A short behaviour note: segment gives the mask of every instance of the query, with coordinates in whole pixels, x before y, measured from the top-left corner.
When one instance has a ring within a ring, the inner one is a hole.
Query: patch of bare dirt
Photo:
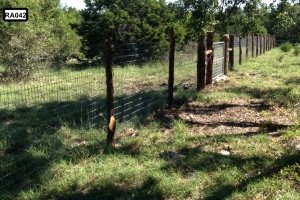
[[[251,135],[263,131],[267,131],[270,135],[275,136],[279,135],[278,130],[285,129],[289,126],[294,125],[292,116],[287,110],[267,103],[260,99],[238,99],[223,103],[208,104],[196,102],[187,103],[186,105],[179,108],[167,109],[163,110],[160,114],[157,115],[157,119],[166,124],[170,123],[174,119],[181,119],[190,125],[190,131],[195,135],[238,134]]]

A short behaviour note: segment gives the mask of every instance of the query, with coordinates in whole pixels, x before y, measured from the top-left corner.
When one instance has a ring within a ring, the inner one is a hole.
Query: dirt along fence
[[[247,58],[257,56],[274,47],[275,38],[269,35],[249,35],[243,38],[232,35],[224,35],[224,42],[213,42],[214,32],[208,32],[207,35],[200,36],[198,42],[183,45],[176,43],[174,30],[170,29],[170,42],[168,47],[159,47],[155,44],[144,43],[124,44],[115,44],[111,39],[111,33],[107,32],[103,44],[95,45],[85,48],[85,55],[93,59],[85,60],[73,59],[62,65],[56,65],[49,67],[40,66],[24,80],[6,82],[2,80],[0,87],[0,194],[5,194],[23,187],[33,187],[38,184],[39,174],[47,171],[48,166],[62,159],[71,160],[81,157],[85,148],[93,152],[102,141],[100,135],[107,132],[107,143],[111,144],[114,140],[115,132],[120,130],[120,126],[143,120],[151,112],[166,104],[171,108],[178,97],[188,90],[196,90],[200,91],[219,77],[227,74],[228,70],[233,70],[236,63],[241,63]]]

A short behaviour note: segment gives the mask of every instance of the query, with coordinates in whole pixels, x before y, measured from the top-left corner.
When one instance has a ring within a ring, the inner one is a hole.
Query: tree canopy
[[[0,33],[1,37],[0,44],[0,63],[6,67],[6,73],[17,78],[21,78],[27,75],[33,69],[45,64],[47,61],[51,62],[58,59],[62,60],[73,54],[78,54],[81,46],[80,36],[78,35],[76,30],[72,28],[71,24],[76,24],[81,17],[77,11],[71,8],[61,8],[59,0],[17,0],[13,1],[7,0],[3,0],[0,6],[1,8],[28,8],[28,15],[29,20],[26,22],[6,22],[2,20],[0,22]]]
[[[252,33],[257,34],[275,34],[277,38],[300,40],[299,32],[300,22],[300,1],[278,0],[268,5],[259,0],[179,0],[173,3],[169,3],[164,0],[85,0],[86,8],[78,11],[74,8],[61,6],[60,0],[1,0],[0,8],[17,8],[24,7],[29,9],[29,19],[26,23],[5,22],[0,20],[0,61],[6,68],[6,72],[18,77],[25,71],[39,66],[44,60],[65,60],[73,56],[81,56],[80,50],[87,46],[102,43],[105,31],[110,30],[115,44],[122,43],[152,43],[160,47],[168,46],[169,28],[174,28],[177,43],[184,43],[192,40],[196,41],[199,35],[209,31],[214,31],[220,35],[230,33],[242,36]]]

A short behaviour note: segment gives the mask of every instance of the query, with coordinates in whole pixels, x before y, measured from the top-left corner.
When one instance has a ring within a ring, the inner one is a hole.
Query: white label
[[[3,20],[6,21],[28,21],[28,9],[26,8],[4,8],[3,11]]]

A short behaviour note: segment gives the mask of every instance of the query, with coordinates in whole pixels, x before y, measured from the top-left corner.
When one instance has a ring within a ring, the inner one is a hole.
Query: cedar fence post
[[[262,34],[259,34],[260,42],[260,56],[262,53]]]
[[[239,36],[239,63],[241,66],[242,62],[242,46],[241,42],[242,38],[243,37]]]
[[[254,34],[252,34],[252,57],[254,57]]]
[[[223,36],[224,42],[224,65],[223,67],[224,75],[227,75],[228,67],[229,58],[228,54],[229,48],[229,35],[227,34]]]
[[[266,44],[266,48],[268,52],[269,50],[269,33],[266,37],[267,39]]]
[[[168,90],[168,104],[169,110],[173,105],[173,100],[174,82],[174,68],[175,50],[175,44],[174,29],[172,28],[171,27],[169,31],[170,35],[170,43],[169,60],[169,73]]]
[[[212,84],[213,71],[213,67],[214,51],[213,42],[214,36],[214,32],[207,32],[207,63],[206,81],[206,84]]]
[[[197,55],[198,59],[197,60],[197,89],[198,91],[205,88],[205,58],[206,60],[205,50],[204,37],[202,34],[199,38],[198,44]]]
[[[268,33],[268,50],[270,50],[270,35]]]
[[[105,51],[106,71],[106,78],[107,92],[106,96],[107,108],[107,120],[108,124],[107,135],[107,144],[109,145],[113,143],[114,141],[116,122],[114,116],[113,94],[114,92],[113,82],[112,63],[112,50],[111,37],[111,33],[112,32],[108,31],[105,34]]]
[[[234,35],[232,34],[230,35],[229,46],[229,68],[231,71],[234,70]]]
[[[265,37],[266,36],[262,35],[263,41],[262,45],[263,51],[264,54],[265,52]]]
[[[269,50],[271,50],[271,34],[268,34],[269,38]]]
[[[267,52],[267,44],[266,46],[267,42],[267,36],[265,34],[264,38],[265,37],[264,45],[265,49],[265,52]]]
[[[258,46],[259,42],[259,37],[257,33],[256,40],[256,58],[258,56],[259,50]]]
[[[249,46],[249,36],[247,33],[246,42],[246,59],[248,60]]]

